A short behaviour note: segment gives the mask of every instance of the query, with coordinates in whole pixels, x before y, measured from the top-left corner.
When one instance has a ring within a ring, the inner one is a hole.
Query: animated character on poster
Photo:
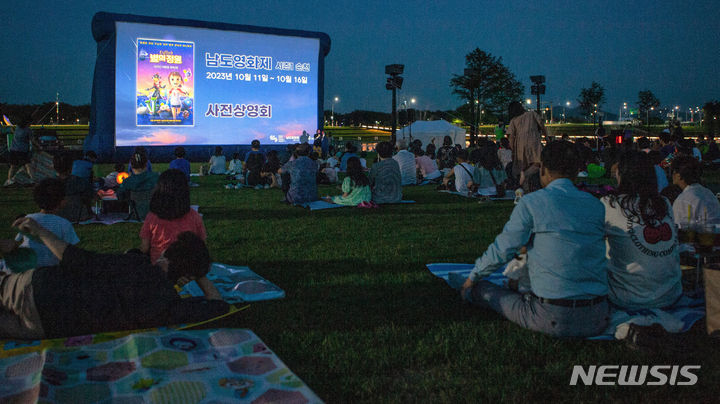
[[[177,119],[181,109],[182,103],[181,96],[188,96],[188,94],[183,88],[183,79],[182,75],[178,72],[171,72],[168,77],[168,80],[170,85],[170,89],[168,92],[169,103],[173,117],[173,119]]]
[[[152,77],[153,82],[152,87],[146,88],[146,91],[151,91],[149,95],[149,99],[145,102],[148,108],[151,115],[155,115],[158,111],[157,109],[158,105],[158,101],[162,98],[160,90],[166,88],[166,86],[161,84],[162,82],[159,74],[155,73]]]

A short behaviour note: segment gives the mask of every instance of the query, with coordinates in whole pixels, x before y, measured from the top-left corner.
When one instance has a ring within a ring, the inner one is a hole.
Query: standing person
[[[597,335],[605,329],[608,323],[609,309],[607,300],[608,282],[605,253],[604,230],[605,215],[603,204],[591,195],[576,188],[571,179],[576,177],[580,160],[574,144],[564,141],[554,141],[541,152],[540,179],[544,188],[520,198],[502,232],[475,263],[475,267],[461,288],[461,297],[477,305],[490,308],[524,328],[560,337],[585,337]],[[527,246],[527,262],[531,292],[523,294],[481,279],[508,262],[523,246]]]
[[[392,158],[399,163],[402,180],[402,185],[413,185],[417,183],[416,167],[414,154],[407,150],[407,143],[405,139],[399,139],[397,142],[397,148],[398,152]]]
[[[175,169],[169,169],[160,174],[157,184],[150,200],[149,210],[140,232],[141,243],[140,251],[150,256],[151,263],[155,264],[164,250],[168,248],[182,232],[192,232],[205,242],[206,232],[200,213],[191,208],[189,186],[184,173]]]
[[[213,156],[210,157],[209,163],[210,167],[208,173],[211,174],[226,174],[226,158],[223,154],[223,150],[221,146],[216,146]]]
[[[504,120],[500,119],[497,126],[495,127],[494,132],[496,140],[497,141],[499,141],[505,137],[505,127]]]
[[[603,197],[601,201],[605,208],[605,228],[607,239],[609,298],[610,302],[624,309],[631,310],[661,308],[669,306],[676,302],[682,295],[681,273],[676,226],[673,221],[672,209],[669,201],[658,193],[653,163],[647,154],[640,152],[629,152],[620,156],[617,166],[613,168],[618,184],[617,193]]]
[[[372,193],[372,199],[376,204],[391,203],[399,203],[402,199],[402,180],[399,163],[392,158],[393,145],[389,142],[384,141],[377,144],[376,149],[379,161],[373,164],[370,170],[369,175]]]
[[[29,126],[31,121],[30,117],[24,117],[15,129],[13,139],[9,149],[9,160],[10,166],[7,179],[3,186],[8,186],[12,184],[12,179],[18,169],[22,167],[26,169],[28,175],[34,182],[34,178],[30,161],[30,146],[33,141],[33,133]]]
[[[327,158],[329,151],[329,141],[328,137],[322,130],[318,129],[317,132],[317,136],[321,138],[321,148],[322,154],[321,158],[323,159]]]
[[[285,164],[278,172],[281,176],[282,186],[285,193],[285,201],[291,204],[302,204],[318,200],[317,185],[317,175],[318,167],[317,163],[308,157],[310,153],[310,145],[306,143],[301,143],[295,149],[296,159]]]
[[[526,111],[520,102],[515,101],[509,104],[509,115],[511,119],[506,132],[512,152],[512,174],[527,194],[540,188],[539,177],[540,156],[542,149],[541,138],[547,134],[543,121],[535,111]]]

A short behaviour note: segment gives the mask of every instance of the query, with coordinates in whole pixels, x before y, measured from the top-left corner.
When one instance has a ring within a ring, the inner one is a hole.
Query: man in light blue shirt
[[[576,175],[581,162],[575,146],[567,141],[556,141],[547,145],[541,153],[541,182],[544,188],[523,197],[512,213],[502,232],[484,254],[475,262],[475,267],[462,287],[461,296],[473,303],[489,307],[523,327],[555,336],[570,337],[583,337],[597,335],[605,329],[608,319],[608,290],[604,235],[604,205],[590,194],[578,190],[571,181]],[[523,294],[480,280],[510,261],[523,245],[528,249],[528,269],[532,293]]]

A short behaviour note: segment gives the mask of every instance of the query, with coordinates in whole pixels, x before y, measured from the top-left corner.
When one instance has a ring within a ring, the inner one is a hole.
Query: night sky
[[[334,108],[341,113],[359,109],[389,112],[391,96],[385,88],[384,64],[405,63],[405,83],[398,100],[416,98],[420,109],[454,109],[463,102],[451,93],[449,80],[464,69],[464,56],[477,47],[501,58],[523,83],[529,96],[529,75],[544,74],[547,79],[546,99],[556,105],[576,100],[581,89],[596,81],[605,87],[607,100],[603,109],[616,114],[623,101],[635,105],[639,90],[650,89],[666,105],[680,105],[683,110],[720,97],[720,4],[716,1],[675,2],[663,1],[617,2],[583,1],[523,2],[445,1],[421,2],[399,1],[186,1],[160,2],[128,0],[120,2],[80,1],[44,1],[14,2],[4,5],[0,27],[3,54],[0,101],[8,103],[39,103],[54,100],[57,91],[63,103],[89,104],[96,50],[90,27],[92,16],[98,11],[191,19],[326,32],[333,42],[325,64],[325,109],[330,109],[333,97],[340,97]]]

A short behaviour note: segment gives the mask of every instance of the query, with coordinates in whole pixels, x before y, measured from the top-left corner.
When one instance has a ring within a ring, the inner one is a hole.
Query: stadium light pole
[[[565,105],[563,107],[563,119],[564,123],[568,123],[566,121],[566,107],[570,108],[568,107],[571,105],[570,101],[566,101]]]
[[[335,103],[339,101],[339,99],[336,95],[336,97],[334,97],[331,109],[331,125],[334,126],[334,107]]]

